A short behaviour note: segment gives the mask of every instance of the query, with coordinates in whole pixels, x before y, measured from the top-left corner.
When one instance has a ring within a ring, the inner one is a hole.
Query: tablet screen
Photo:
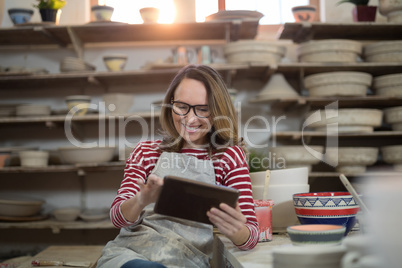
[[[154,207],[154,212],[165,215],[204,223],[211,224],[206,214],[208,210],[213,207],[218,207],[220,203],[225,203],[235,208],[239,194],[239,190],[223,186],[219,186],[187,179],[173,176],[165,176],[163,186],[159,197]]]

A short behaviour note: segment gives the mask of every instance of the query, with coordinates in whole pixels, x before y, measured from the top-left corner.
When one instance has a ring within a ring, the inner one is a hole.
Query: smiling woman
[[[159,9],[160,13],[158,23],[173,23],[176,14],[176,10],[174,5],[173,0],[165,0],[161,1],[155,0],[140,1],[124,0],[98,0],[96,4],[102,5],[106,5],[114,7],[114,12],[111,20],[133,24],[139,24],[143,23],[139,10],[145,7],[155,7]]]

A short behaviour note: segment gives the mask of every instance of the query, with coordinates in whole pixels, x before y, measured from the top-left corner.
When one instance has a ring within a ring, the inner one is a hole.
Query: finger
[[[221,207],[219,208],[228,214],[228,215],[237,220],[243,223],[243,224],[247,222],[246,218],[245,217],[242,213],[238,203],[237,202],[236,208],[234,208],[224,203],[221,203],[219,207]]]

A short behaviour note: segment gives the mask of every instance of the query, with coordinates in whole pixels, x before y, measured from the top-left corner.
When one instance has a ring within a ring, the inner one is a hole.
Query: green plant
[[[364,5],[362,6],[367,6],[369,2],[369,0],[342,0],[338,2],[337,5],[344,3],[349,3],[353,4],[357,6]]]
[[[37,0],[38,4],[33,6],[39,9],[60,9],[64,7],[66,3],[66,1],[64,0]]]

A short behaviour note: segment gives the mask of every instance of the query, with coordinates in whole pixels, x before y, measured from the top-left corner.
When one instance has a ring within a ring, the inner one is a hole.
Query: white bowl
[[[48,166],[49,152],[43,151],[36,151],[30,150],[28,151],[22,151],[18,152],[21,163],[21,166],[26,167],[44,167]]]
[[[158,8],[152,7],[144,7],[139,10],[141,17],[144,23],[157,23],[157,22],[159,18],[160,11]]]
[[[109,209],[87,209],[79,214],[79,217],[83,219],[85,221],[91,222],[92,221],[100,221],[105,219],[109,217]]]
[[[0,197],[0,216],[21,217],[25,217],[32,216],[38,214],[42,207],[45,201],[26,197],[10,196],[4,196],[4,195]]]
[[[86,95],[72,95],[66,97],[65,101],[69,111],[69,113],[73,113],[73,115],[85,115],[88,111],[89,105],[90,107],[91,97]]]
[[[70,207],[68,208],[62,208],[56,209],[52,211],[53,216],[59,221],[75,221],[78,217],[80,213],[80,208]]]
[[[95,5],[91,7],[92,22],[93,21],[110,21],[114,11],[114,8],[110,6],[102,5]]]
[[[106,108],[106,112],[112,114],[127,114],[132,106],[133,104],[133,100],[134,96],[133,94],[115,93],[111,93],[109,94],[105,94],[103,95],[103,99],[105,103]]]
[[[125,55],[107,55],[103,57],[103,60],[106,66],[109,71],[122,71],[124,68],[126,64],[127,60],[128,57]]]
[[[398,107],[389,108],[384,110],[385,117],[385,121],[388,123],[392,124],[397,123],[401,123],[402,121],[402,106],[398,106]]]
[[[69,147],[62,147],[58,149],[58,150],[63,161],[68,164],[79,164],[98,163],[107,162],[112,160],[114,156],[116,148],[114,147],[97,147],[91,148]]]

